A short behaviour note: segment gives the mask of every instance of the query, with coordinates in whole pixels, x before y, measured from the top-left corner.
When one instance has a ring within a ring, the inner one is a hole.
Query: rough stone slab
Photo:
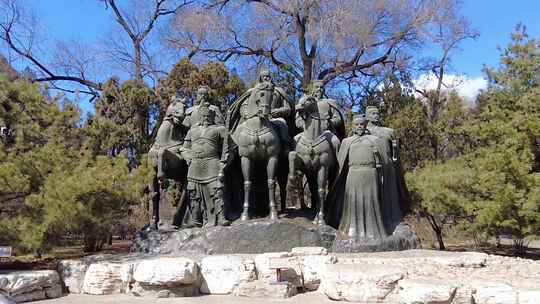
[[[89,262],[85,260],[81,259],[82,260],[63,260],[58,263],[57,269],[61,279],[65,287],[67,292],[72,293],[78,294],[83,292],[82,290],[85,274],[89,266]]]
[[[289,282],[284,282],[274,283],[259,280],[251,282],[241,284],[234,290],[233,295],[237,296],[257,298],[288,298],[293,296],[297,294],[297,289],[294,285]]]
[[[436,280],[419,280],[403,279],[398,282],[399,304],[406,304],[428,303],[447,304],[452,304],[457,290],[456,285],[451,282]]]
[[[433,257],[431,261],[435,264],[446,266],[454,267],[473,268],[477,268],[484,267],[488,258],[488,254],[483,253],[469,252],[459,253],[453,256],[449,256]]]
[[[257,274],[255,268],[255,263],[252,259],[248,259],[232,255],[221,255],[219,256],[208,256],[203,258],[200,263],[200,270],[202,278],[202,282],[200,290],[201,294],[230,294],[238,285],[257,280]]]
[[[537,289],[533,290],[520,290],[518,291],[519,297],[519,304],[538,304],[540,301],[540,286],[538,286]]]
[[[182,257],[164,257],[141,261],[136,267],[133,276],[133,280],[139,283],[150,285],[188,285],[196,283],[200,279],[198,265],[194,260]]]
[[[44,270],[40,271],[26,271],[0,272],[0,282],[2,290],[6,292],[13,301],[17,302],[24,302],[40,300],[51,298],[56,298],[62,296],[60,277],[56,271],[48,270]]]
[[[271,268],[271,259],[279,259],[286,260],[286,263],[282,262],[279,264],[287,264],[289,267],[281,269],[281,280],[289,282],[296,287],[302,287],[301,266],[298,259],[296,257],[292,257],[289,252],[273,252],[256,255],[254,258],[258,279],[268,283],[273,282],[277,282],[277,270]]]
[[[90,264],[85,274],[82,289],[84,293],[95,295],[102,295],[124,293],[128,287],[126,282],[121,278],[123,277],[122,272],[125,271],[124,265],[120,264],[105,262]]]
[[[499,282],[481,281],[474,281],[469,284],[476,290],[473,294],[474,304],[518,304],[518,292],[511,285]]]
[[[136,282],[130,292],[133,295],[139,297],[171,298],[176,297],[190,297],[199,295],[199,284],[177,285],[153,285]]]
[[[323,255],[309,255],[305,256],[299,257],[300,268],[302,277],[303,288],[308,291],[313,291],[318,289],[321,283],[322,273],[325,268],[327,264],[334,264],[335,260],[333,256]]]
[[[390,294],[395,291],[398,281],[402,279],[406,274],[402,269],[380,265],[353,265],[327,264],[323,273],[321,289],[331,300],[367,303],[376,303],[383,302]]]
[[[326,248],[322,247],[296,247],[291,249],[291,255],[294,256],[302,256],[321,255],[326,255],[328,254],[328,250]]]
[[[9,298],[6,296],[0,294],[0,304],[15,304],[14,300],[10,298]]]
[[[138,234],[131,247],[131,252],[137,252],[167,254],[183,254],[187,253],[208,254],[225,254],[250,253],[255,254],[278,251],[289,251],[296,247],[321,247],[330,248],[335,237],[336,230],[329,226],[320,226],[314,225],[304,217],[295,219],[281,219],[277,221],[271,221],[264,219],[257,219],[246,221],[238,221],[227,227],[192,228],[175,231],[143,231]]]

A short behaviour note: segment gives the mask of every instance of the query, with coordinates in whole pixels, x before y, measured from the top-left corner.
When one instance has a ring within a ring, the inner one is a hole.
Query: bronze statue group
[[[326,98],[322,81],[313,81],[310,93],[303,96],[295,103],[283,89],[275,85],[269,72],[261,71],[257,84],[242,95],[223,113],[219,107],[211,104],[209,87],[200,86],[193,106],[189,108],[181,98],[175,97],[169,106],[148,156],[155,169],[154,188],[154,225],[164,221],[160,216],[160,188],[164,188],[167,178],[184,183],[184,193],[180,199],[175,222],[178,227],[201,227],[230,225],[232,219],[243,221],[255,216],[268,216],[270,220],[278,220],[278,209],[285,213],[287,185],[297,185],[305,178],[311,194],[311,207],[314,211],[314,224],[332,226],[350,238],[365,239],[380,239],[392,234],[407,208],[408,197],[399,162],[398,143],[393,134],[393,130],[379,125],[379,110],[375,107],[367,107],[364,114],[356,115],[353,120],[353,134],[345,139],[345,121],[342,113],[334,100]],[[280,208],[276,204],[276,184],[279,184]]]

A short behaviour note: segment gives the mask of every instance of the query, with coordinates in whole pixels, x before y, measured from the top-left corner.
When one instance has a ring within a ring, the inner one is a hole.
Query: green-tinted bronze
[[[236,107],[240,115],[238,118],[232,117],[230,121],[235,123],[229,129],[235,129],[237,125],[245,121],[246,120],[248,100],[257,89],[257,85],[267,83],[272,88],[271,99],[269,106],[269,113],[268,117],[279,134],[282,141],[282,145],[288,150],[290,149],[291,145],[289,130],[293,127],[294,107],[294,103],[285,91],[285,90],[273,83],[272,76],[268,70],[262,70],[259,75],[258,82],[254,87],[249,89],[236,100],[231,107],[231,109],[234,113]]]
[[[224,170],[228,156],[228,149],[227,144],[228,136],[228,132],[224,125],[215,125],[215,117],[216,113],[210,109],[207,105],[201,104],[198,110],[200,121],[191,128],[185,137],[182,154],[187,161],[189,166],[187,177],[188,183],[187,187],[189,203],[188,203],[183,225],[196,227],[207,226],[226,225],[223,195],[223,186]]]
[[[181,99],[173,99],[173,101],[167,108],[165,117],[158,130],[155,141],[148,153],[149,163],[153,166],[155,173],[154,178],[151,184],[152,202],[152,226],[156,227],[162,224],[171,224],[174,216],[174,211],[163,190],[166,184],[166,179],[171,179],[177,181],[184,181],[187,170],[187,166],[180,152],[183,144],[183,140],[186,133],[186,128],[181,124],[185,117],[186,107]]]
[[[285,142],[279,137],[289,135],[284,123],[285,130],[282,133],[271,120],[271,105],[273,104],[276,91],[274,85],[270,82],[261,82],[251,89],[248,97],[243,96],[231,106],[229,114],[229,119],[231,126],[233,142],[238,146],[238,152],[241,162],[242,173],[244,178],[244,198],[243,209],[241,217],[242,220],[246,220],[250,217],[248,213],[252,188],[252,179],[255,170],[253,166],[255,162],[262,163],[266,165],[268,192],[268,198],[270,213],[270,219],[277,220],[277,210],[275,200],[275,177],[279,158],[283,148],[282,142]]]
[[[340,112],[334,102],[331,100],[323,98],[324,94],[323,87],[319,86],[320,82],[314,83],[315,90],[313,94],[302,97],[296,105],[296,124],[304,130],[294,138],[295,146],[295,151],[289,152],[289,178],[291,182],[297,177],[296,172],[300,172],[306,176],[311,192],[312,201],[311,206],[315,208],[316,214],[314,222],[320,225],[325,224],[325,203],[327,191],[327,186],[333,184],[337,169],[337,161],[336,157],[340,144],[340,140],[333,132],[338,129],[343,128],[343,119]]]
[[[383,195],[382,208],[385,221],[385,225],[388,232],[392,233],[395,228],[401,221],[405,210],[403,210],[407,200],[407,191],[403,182],[403,177],[400,173],[398,144],[397,140],[394,136],[394,131],[393,129],[380,126],[380,115],[377,107],[371,106],[366,108],[367,128],[370,134],[379,138],[380,148],[383,168],[384,184],[382,191]]]
[[[224,117],[219,107],[211,104],[209,88],[206,86],[200,86],[197,92],[197,95],[194,106],[188,109],[187,109],[185,117],[183,121],[183,125],[188,128],[201,123],[201,117],[199,111],[201,106],[207,107],[210,111],[214,112],[215,120],[215,124],[220,125],[224,125],[225,122]]]
[[[342,202],[335,202],[342,205],[342,209],[339,230],[351,238],[358,239],[384,239],[388,234],[385,228],[382,202],[381,198],[383,189],[383,160],[380,142],[379,138],[366,132],[367,121],[363,115],[354,119],[354,135],[343,140],[338,157],[340,172],[340,178],[344,178],[344,190],[341,196]]]

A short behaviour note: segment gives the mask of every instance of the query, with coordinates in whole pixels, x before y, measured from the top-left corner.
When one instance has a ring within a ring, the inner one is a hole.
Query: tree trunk
[[[442,227],[439,225],[438,224],[434,216],[430,214],[427,214],[427,218],[435,234],[436,238],[438,242],[439,248],[441,251],[446,249],[445,246],[443,239],[442,231]]]
[[[303,61],[303,67],[304,71],[302,77],[302,83],[301,81],[302,90],[306,91],[309,87],[312,81],[313,73],[313,58],[304,58]]]
[[[135,70],[134,71],[135,76],[134,74],[136,80],[142,83],[143,79],[142,66],[142,55],[141,44],[139,41],[135,40],[134,42],[133,40],[134,54],[134,66]]]

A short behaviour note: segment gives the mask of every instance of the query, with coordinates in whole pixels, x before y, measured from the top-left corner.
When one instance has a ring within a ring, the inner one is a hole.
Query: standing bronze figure
[[[228,132],[224,126],[215,124],[214,118],[216,114],[207,107],[203,105],[197,110],[200,117],[200,123],[195,125],[190,129],[185,137],[182,154],[187,161],[189,166],[187,177],[188,183],[187,187],[189,203],[187,205],[183,226],[193,226],[197,227],[206,226],[226,225],[229,223],[225,218],[225,212],[223,196],[223,182],[225,165],[228,158],[227,150]]]
[[[337,190],[341,195],[336,196],[343,201],[336,201],[337,204],[342,206],[339,226],[339,230],[353,239],[381,240],[388,236],[385,226],[382,208],[389,208],[382,205],[383,175],[383,162],[381,154],[379,138],[370,134],[366,129],[367,121],[364,115],[359,115],[354,119],[353,124],[355,134],[343,140],[338,157],[341,180],[337,183],[343,187]]]
[[[370,134],[379,138],[384,178],[384,184],[382,190],[384,194],[383,201],[383,212],[385,216],[385,224],[388,232],[392,233],[397,225],[399,224],[408,208],[408,193],[399,162],[399,144],[394,135],[394,130],[380,125],[380,116],[379,109],[373,105],[366,108],[367,129]]]

